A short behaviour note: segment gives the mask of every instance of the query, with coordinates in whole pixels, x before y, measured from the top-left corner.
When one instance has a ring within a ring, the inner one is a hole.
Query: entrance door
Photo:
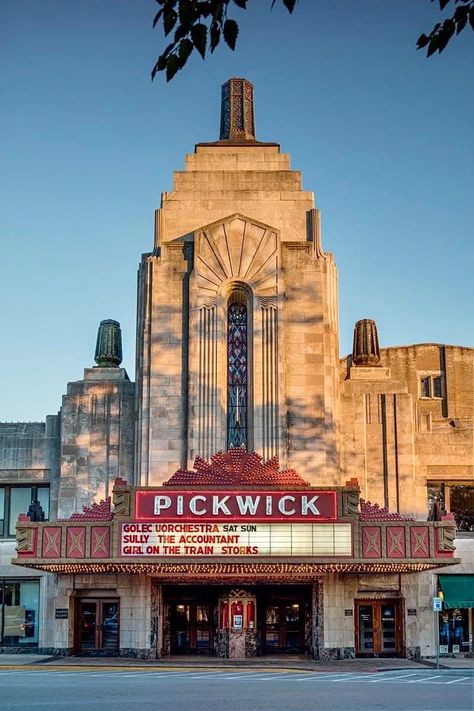
[[[76,650],[80,653],[110,653],[117,652],[119,648],[119,600],[91,599],[79,599],[78,604],[76,635]]]
[[[285,601],[277,603],[265,605],[264,625],[264,650],[266,654],[277,653],[296,653],[304,650],[304,605],[300,602],[296,602]]]
[[[374,600],[370,601],[356,601],[356,650],[358,656],[400,656],[402,649],[402,627],[400,609],[400,602],[396,600]]]
[[[190,653],[211,654],[213,647],[213,631],[212,620],[213,606],[189,601],[177,602],[171,602],[170,620],[171,626],[171,654],[178,654]]]

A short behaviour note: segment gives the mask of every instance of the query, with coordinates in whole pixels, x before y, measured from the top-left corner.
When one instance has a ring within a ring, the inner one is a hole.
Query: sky
[[[121,321],[125,368],[134,380],[136,308],[136,272],[142,253],[152,250],[154,211],[160,204],[160,192],[171,190],[173,170],[183,170],[185,153],[193,153],[195,143],[219,138],[220,85],[231,76],[242,76],[254,83],[257,139],[278,142],[292,157],[292,168],[303,171],[303,189],[313,191],[322,215],[323,249],[334,253],[339,271],[341,356],[351,351],[354,322],[361,318],[376,318],[381,347],[427,342],[473,346],[474,186],[474,81],[474,35],[469,27],[440,55],[427,60],[415,47],[418,35],[429,31],[439,17],[438,4],[423,0],[300,0],[291,17],[279,1],[271,12],[271,0],[249,0],[249,10],[231,10],[241,29],[235,53],[223,46],[203,62],[196,53],[171,83],[150,79],[151,68],[165,45],[161,28],[151,29],[158,6],[153,0],[2,0],[0,7],[0,421],[40,421],[58,411],[67,382],[82,379],[84,367],[92,367],[98,323],[107,317]]]

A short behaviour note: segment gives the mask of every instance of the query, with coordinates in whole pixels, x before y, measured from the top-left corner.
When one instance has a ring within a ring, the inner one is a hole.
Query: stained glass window
[[[243,303],[230,303],[228,310],[228,328],[227,351],[228,374],[227,397],[227,443],[229,448],[244,445],[247,449],[248,389],[248,345],[247,306]]]

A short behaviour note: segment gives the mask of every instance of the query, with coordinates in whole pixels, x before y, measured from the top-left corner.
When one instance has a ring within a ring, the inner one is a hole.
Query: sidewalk
[[[262,657],[239,660],[223,659],[212,657],[170,657],[160,660],[146,660],[117,657],[82,657],[78,656],[58,657],[30,654],[4,655],[0,654],[0,667],[17,667],[32,666],[44,668],[115,668],[128,669],[132,668],[149,669],[210,669],[217,670],[221,669],[280,670],[296,670],[312,672],[333,672],[364,673],[404,669],[435,668],[435,661],[431,660],[415,661],[406,659],[386,658],[336,660],[329,662],[321,662],[301,656],[293,655],[278,657]],[[440,658],[440,669],[453,669],[474,670],[474,658]]]

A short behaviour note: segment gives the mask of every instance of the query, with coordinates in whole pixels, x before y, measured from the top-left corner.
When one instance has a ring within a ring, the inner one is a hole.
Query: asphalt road
[[[375,673],[319,673],[295,671],[218,671],[76,670],[34,670],[30,669],[0,670],[0,711],[16,711],[20,709],[45,709],[49,711],[129,711],[133,709],[152,709],[156,711],[334,711],[369,711],[373,710],[394,711],[472,711],[474,707],[474,673],[470,670],[406,670]]]

